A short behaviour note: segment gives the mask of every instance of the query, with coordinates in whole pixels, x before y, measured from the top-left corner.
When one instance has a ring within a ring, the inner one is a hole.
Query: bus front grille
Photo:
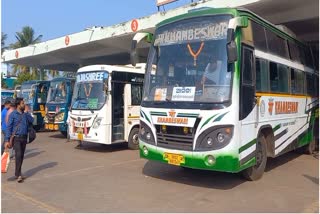
[[[193,135],[192,133],[184,134],[182,130],[184,128],[180,127],[169,127],[168,125],[166,133],[163,133],[160,129],[160,127],[156,127],[157,129],[157,146],[159,147],[171,149],[182,150],[188,151],[192,151],[193,147]]]

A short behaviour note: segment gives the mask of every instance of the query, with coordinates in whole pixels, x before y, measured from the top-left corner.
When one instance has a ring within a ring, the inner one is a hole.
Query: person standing
[[[23,98],[16,98],[15,102],[16,106],[16,110],[15,110],[10,114],[9,119],[7,126],[5,141],[5,145],[9,148],[14,147],[15,153],[15,175],[18,182],[23,182],[24,178],[21,173],[21,169],[24,158],[25,149],[26,149],[28,129],[29,124],[33,124],[33,118],[29,112],[29,108],[25,108],[25,104]],[[9,142],[9,138],[14,134],[13,145]]]
[[[15,103],[13,100],[10,105],[10,107],[7,112],[5,119],[6,126],[8,123],[10,114],[16,109]],[[13,158],[14,156],[14,150],[12,147],[10,150],[10,158]]]
[[[6,100],[4,104],[4,107],[2,111],[1,112],[1,156],[4,152],[4,147],[5,137],[5,133],[7,128],[7,124],[5,120],[7,113],[11,103],[9,100]]]

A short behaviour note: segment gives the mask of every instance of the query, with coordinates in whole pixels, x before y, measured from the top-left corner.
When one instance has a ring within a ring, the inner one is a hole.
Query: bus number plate
[[[83,140],[83,133],[78,133],[78,140]]]
[[[169,162],[168,163],[168,164],[177,165],[179,166],[181,163],[185,163],[185,159],[183,155],[179,154],[168,153],[164,153],[163,155],[163,159]]]

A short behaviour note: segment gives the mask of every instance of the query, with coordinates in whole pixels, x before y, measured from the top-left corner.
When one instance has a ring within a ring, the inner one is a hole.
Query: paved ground
[[[177,167],[140,159],[137,151],[128,150],[125,145],[104,146],[86,143],[84,150],[75,149],[76,142],[66,142],[58,132],[43,132],[38,134],[37,140],[28,146],[23,167],[23,171],[27,178],[24,183],[19,184],[13,180],[14,162],[11,162],[8,174],[2,174],[2,188],[1,212],[315,212],[319,213],[319,164],[318,155],[311,156],[297,154],[292,152],[276,159],[268,160],[267,170],[262,179],[256,182],[247,182],[238,175],[225,173],[193,170],[187,170]]]

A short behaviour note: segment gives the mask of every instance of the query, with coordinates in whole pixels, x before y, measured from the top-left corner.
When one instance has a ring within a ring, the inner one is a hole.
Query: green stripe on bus
[[[194,118],[198,117],[199,114],[195,114],[183,113],[178,113],[177,117],[187,117]]]
[[[221,120],[228,112],[225,113],[216,118],[213,122],[216,122]]]
[[[280,130],[281,125],[282,124],[280,124],[276,125],[273,129],[273,132],[276,132],[279,128]]]
[[[256,144],[256,139],[254,139],[245,145],[239,148],[239,153],[240,153],[245,150],[252,146],[252,145]]]
[[[167,113],[165,112],[159,112],[151,111],[150,114],[156,116],[167,116]]]
[[[150,120],[145,113],[141,110],[141,112],[142,112],[144,116],[151,125],[151,121]]]
[[[203,126],[204,126],[213,118],[217,115],[219,114],[216,114],[212,116],[206,120],[203,124],[200,129],[201,130]]]

